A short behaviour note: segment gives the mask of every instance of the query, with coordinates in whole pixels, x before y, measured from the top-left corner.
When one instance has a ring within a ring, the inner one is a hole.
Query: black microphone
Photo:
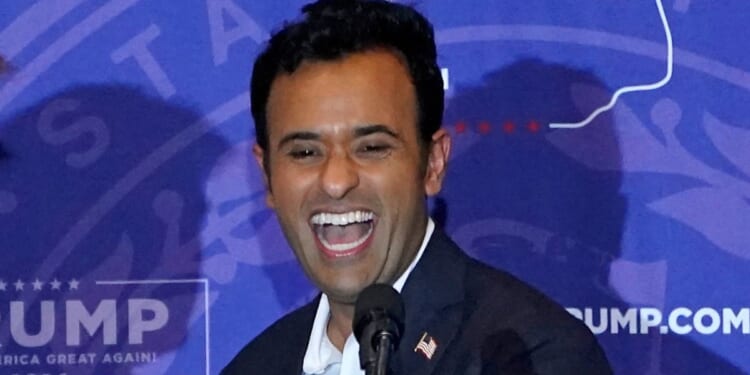
[[[367,375],[385,375],[388,368],[388,357],[391,352],[398,349],[399,342],[404,329],[404,306],[400,294],[388,284],[374,284],[365,288],[359,295],[356,302],[353,324],[353,331],[360,346],[359,355],[361,368],[365,370]]]

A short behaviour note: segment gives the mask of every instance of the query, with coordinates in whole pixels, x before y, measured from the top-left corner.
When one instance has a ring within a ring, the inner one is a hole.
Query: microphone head
[[[353,323],[353,331],[358,341],[362,345],[363,334],[366,327],[374,323],[379,331],[386,331],[392,335],[395,339],[394,345],[397,345],[404,328],[404,319],[405,315],[404,306],[401,296],[394,288],[386,284],[372,284],[364,289],[359,295],[356,302]],[[374,337],[366,337],[365,340],[372,340]],[[368,328],[368,332],[373,331]]]

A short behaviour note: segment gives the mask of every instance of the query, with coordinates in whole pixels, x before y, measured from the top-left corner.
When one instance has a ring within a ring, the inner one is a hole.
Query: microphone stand
[[[388,332],[382,332],[372,341],[377,341],[374,350],[376,359],[367,363],[365,370],[365,375],[387,375],[389,355],[393,348],[392,342],[393,336]]]
[[[387,375],[389,371],[389,355],[398,349],[399,343],[404,327],[403,322],[405,314],[402,300],[397,291],[387,284],[373,284],[364,289],[357,298],[353,323],[353,332],[360,345],[359,352],[360,368],[365,370],[366,375]]]

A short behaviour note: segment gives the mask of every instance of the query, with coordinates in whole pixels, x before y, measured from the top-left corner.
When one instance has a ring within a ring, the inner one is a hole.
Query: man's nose
[[[336,152],[331,154],[324,164],[321,176],[321,182],[322,188],[332,199],[340,199],[346,196],[346,194],[357,186],[359,182],[358,171],[354,161],[344,152]]]

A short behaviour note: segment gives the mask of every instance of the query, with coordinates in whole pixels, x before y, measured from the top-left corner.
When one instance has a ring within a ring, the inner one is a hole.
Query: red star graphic
[[[466,129],[466,125],[463,121],[456,123],[455,128],[456,133],[459,134],[464,133]]]
[[[537,133],[540,129],[539,123],[534,120],[532,120],[528,123],[527,128],[528,130],[533,133]]]
[[[486,121],[482,121],[479,125],[478,129],[481,134],[486,134],[490,133],[491,129],[491,128],[490,124]]]

